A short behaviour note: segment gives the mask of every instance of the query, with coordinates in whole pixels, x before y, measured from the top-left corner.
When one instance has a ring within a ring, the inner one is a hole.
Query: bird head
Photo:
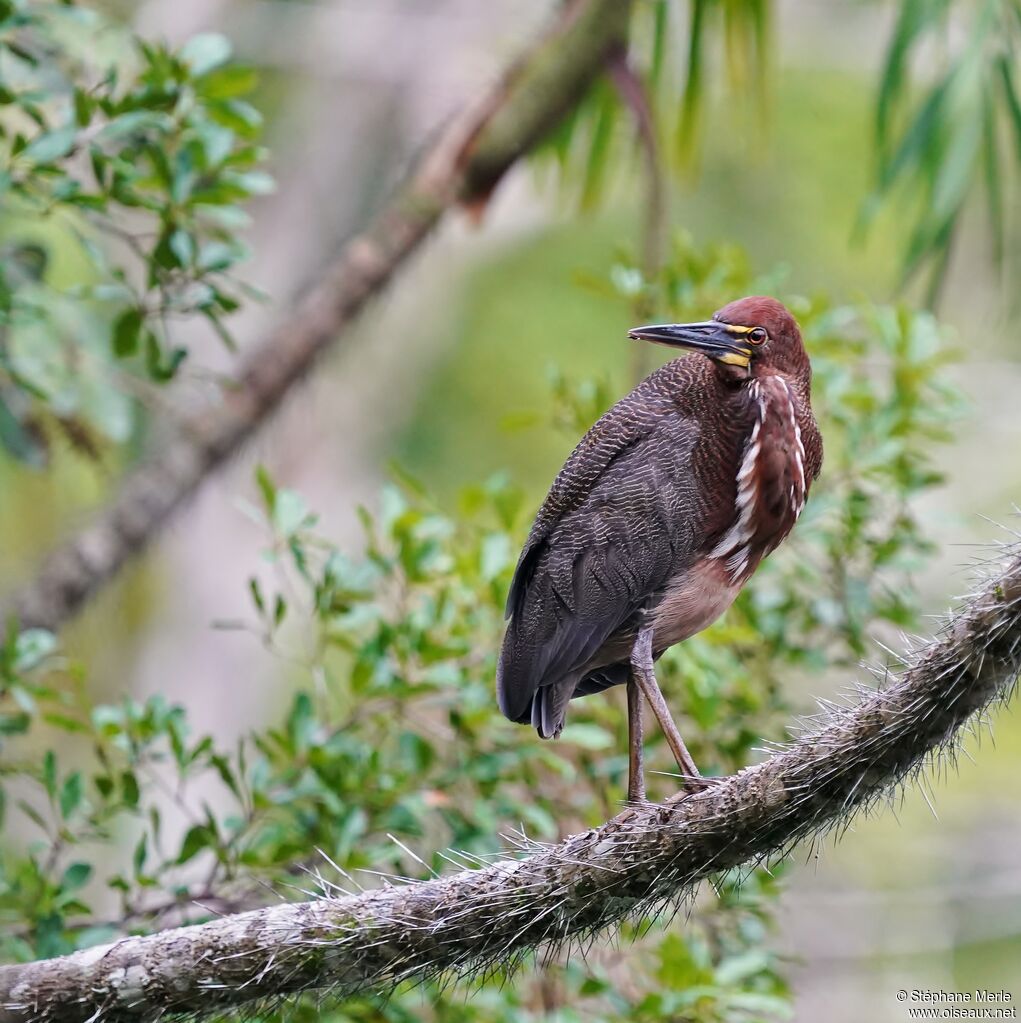
[[[808,367],[808,362],[797,322],[783,304],[773,298],[762,296],[750,296],[732,302],[716,312],[711,320],[696,323],[652,325],[635,328],[629,331],[629,337],[698,352],[712,359],[725,373],[746,377],[765,371],[797,372]]]

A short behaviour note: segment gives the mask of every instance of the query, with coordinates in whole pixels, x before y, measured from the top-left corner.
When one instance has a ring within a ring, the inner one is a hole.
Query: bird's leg
[[[628,734],[629,756],[628,797],[629,803],[642,803],[646,801],[644,778],[644,746],[642,693],[632,671],[627,683]]]
[[[689,779],[699,779],[701,775],[691,757],[671,715],[656,679],[652,653],[653,628],[645,625],[640,630],[632,650],[631,661],[632,676],[649,703],[664,733],[681,773]]]

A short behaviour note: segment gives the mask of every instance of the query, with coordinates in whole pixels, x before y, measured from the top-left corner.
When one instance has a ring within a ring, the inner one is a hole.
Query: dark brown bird
[[[544,739],[560,735],[570,699],[628,683],[630,765],[629,800],[643,800],[641,695],[651,703],[681,771],[693,785],[699,774],[671,718],[655,678],[653,662],[667,648],[704,629],[723,614],[760,563],[792,530],[822,463],[822,442],[810,405],[811,368],[796,321],[781,303],[769,297],[748,297],[728,304],[707,322],[639,327],[628,336],[696,352],[662,366],[604,414],[584,437],[557,476],[537,516],[518,563],[507,602],[508,623],[497,673],[499,709],[512,721],[532,725]]]

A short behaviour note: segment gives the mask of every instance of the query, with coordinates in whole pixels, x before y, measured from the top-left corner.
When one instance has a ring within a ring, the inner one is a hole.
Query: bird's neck
[[[789,372],[775,366],[760,366],[754,368],[753,372],[740,381],[739,385],[751,392],[760,390],[764,387],[768,389],[774,380],[782,381],[786,388],[794,397],[800,411],[811,412],[811,372]]]

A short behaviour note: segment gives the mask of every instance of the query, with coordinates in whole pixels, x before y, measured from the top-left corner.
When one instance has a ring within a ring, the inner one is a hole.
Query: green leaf
[[[722,986],[731,987],[742,983],[754,976],[768,970],[770,965],[770,959],[767,953],[756,949],[725,959],[716,970],[716,981]]]
[[[81,804],[83,796],[83,778],[81,772],[75,771],[66,778],[60,792],[59,803],[62,818],[68,819]]]
[[[198,267],[204,271],[222,271],[227,269],[237,262],[241,252],[238,246],[220,241],[213,241],[202,244],[198,258]]]
[[[162,134],[174,130],[174,119],[167,114],[153,110],[145,109],[131,111],[117,116],[108,122],[96,135],[96,143],[106,143],[123,140],[133,135],[147,133]]]
[[[26,712],[7,713],[0,713],[0,735],[17,735],[24,734],[28,731],[31,721],[30,715]]]
[[[309,510],[303,498],[297,492],[287,489],[281,489],[277,491],[272,511],[273,522],[277,530],[285,537],[293,536],[305,525],[309,518]]]
[[[758,1019],[771,1016],[776,1019],[786,1020],[792,1018],[793,1014],[789,1001],[781,996],[762,993],[738,991],[730,995],[727,1000],[732,1009],[742,1011],[742,1018],[746,1018],[744,1014],[750,1014],[752,1018]]]
[[[317,725],[311,700],[308,694],[300,691],[294,698],[291,710],[287,720],[287,728],[292,744],[292,749],[297,752],[306,750],[312,741]]]
[[[31,141],[23,151],[21,155],[37,164],[49,164],[68,154],[74,146],[76,135],[76,128],[70,126],[42,134]]]
[[[187,232],[181,229],[176,229],[170,235],[168,245],[182,267],[189,267],[195,257],[195,245],[192,236]]]
[[[47,750],[44,755],[43,762],[42,781],[48,797],[52,800],[56,800],[56,785],[57,769],[55,753],[51,750]]]
[[[182,864],[191,859],[203,850],[215,847],[216,837],[206,824],[192,826],[186,834],[177,859],[177,864]]]
[[[85,127],[90,122],[95,104],[94,100],[86,88],[74,88],[73,97],[76,124],[80,128]]]
[[[876,108],[876,124],[877,140],[881,153],[884,149],[895,109],[903,94],[908,73],[911,49],[926,29],[941,20],[947,8],[947,0],[902,0],[884,65]]]
[[[234,340],[230,332],[222,323],[219,316],[211,309],[206,309],[203,314],[228,352],[237,352],[237,344]]]
[[[166,382],[174,377],[180,365],[187,356],[187,350],[179,346],[165,353],[153,331],[145,331],[145,357],[146,367],[150,377],[157,382]]]
[[[112,338],[113,353],[119,358],[129,358],[138,352],[144,315],[140,309],[132,307],[127,309],[118,316],[113,325]]]
[[[255,478],[267,512],[272,513],[275,506],[277,490],[276,486],[269,472],[264,465],[260,464],[256,467]]]
[[[670,0],[654,0],[653,26],[652,30],[653,36],[652,53],[650,63],[650,79],[652,83],[658,83],[662,75],[667,48],[670,28],[670,19],[671,5]]]
[[[230,790],[237,799],[241,800],[242,796],[240,787],[233,771],[230,763],[226,757],[217,754],[210,757],[210,762],[223,782]]]
[[[134,773],[130,771],[124,771],[121,775],[121,786],[124,802],[129,806],[134,807],[138,805],[140,797],[140,791],[137,779]]]
[[[259,171],[233,172],[224,175],[223,180],[228,181],[242,190],[249,195],[262,195],[272,193],[276,186],[273,177],[265,172]]]
[[[690,165],[696,151],[701,129],[701,117],[703,102],[704,55],[705,51],[706,17],[711,4],[709,0],[692,0],[690,18],[687,70],[676,130],[677,152],[682,165]]]
[[[37,667],[58,648],[58,642],[56,636],[47,629],[35,628],[25,630],[18,635],[15,645],[14,671],[21,673],[27,672]]]
[[[249,93],[254,90],[258,82],[258,76],[253,68],[242,65],[231,65],[211,72],[205,75],[197,87],[201,95],[209,99],[218,100],[235,98]]]
[[[146,860],[148,848],[148,836],[143,833],[135,847],[132,858],[133,869],[136,877],[141,874]]]
[[[209,113],[212,118],[219,123],[235,131],[240,135],[246,138],[253,138],[263,123],[262,116],[256,108],[246,101],[238,99],[230,99],[211,105]]]
[[[1014,82],[1011,62],[1005,57],[1000,57],[997,63],[1008,115],[1013,130],[1016,152],[1016,159],[1021,160],[1021,104]]]
[[[180,50],[180,57],[189,67],[194,76],[199,77],[226,63],[231,58],[232,48],[230,40],[224,35],[217,33],[202,33],[188,40]]]
[[[249,590],[255,605],[260,614],[265,614],[265,602],[259,581],[253,577],[249,579]]]
[[[79,889],[85,885],[91,877],[93,869],[90,864],[82,862],[75,862],[68,866],[61,879],[60,885],[64,892],[71,892]]]

